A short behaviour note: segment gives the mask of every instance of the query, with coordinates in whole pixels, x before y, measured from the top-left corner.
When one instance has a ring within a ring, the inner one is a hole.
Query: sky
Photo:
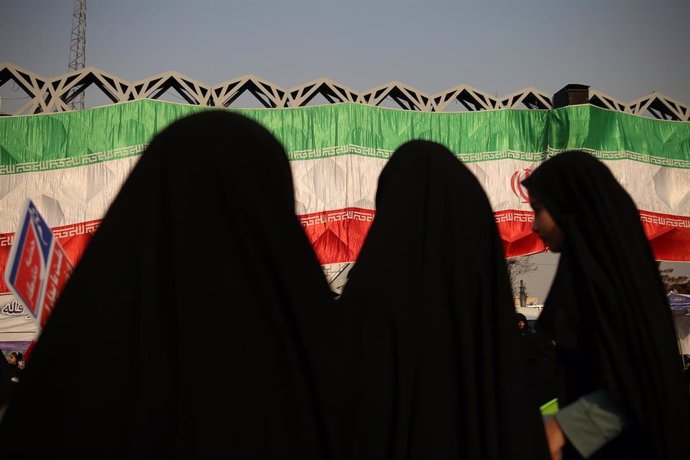
[[[128,80],[138,80],[163,71],[176,71],[212,86],[245,74],[255,74],[285,88],[325,76],[361,92],[396,79],[429,95],[465,83],[499,97],[532,86],[550,95],[569,83],[585,84],[627,103],[655,91],[689,105],[690,99],[690,0],[525,0],[483,1],[275,0],[227,1],[213,0],[87,0],[86,63]],[[67,72],[74,0],[0,0],[0,61],[10,62],[47,77]],[[529,293],[544,298],[557,259],[552,255],[536,256],[540,269],[527,280]],[[21,102],[23,94],[6,85],[0,91],[5,112]],[[690,274],[690,264],[673,264],[677,272]]]

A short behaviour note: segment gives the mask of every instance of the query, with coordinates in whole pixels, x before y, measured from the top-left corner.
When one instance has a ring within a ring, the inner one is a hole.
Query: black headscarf
[[[340,301],[350,314],[356,348],[357,380],[360,385],[353,416],[356,429],[351,435],[356,458],[469,458],[482,459],[535,458],[547,455],[537,405],[525,398],[526,386],[506,265],[489,201],[475,177],[445,148],[435,143],[416,141],[405,144],[395,152],[380,176],[376,200],[377,214]]]
[[[239,115],[213,110],[175,122],[153,140],[112,205],[64,291],[37,344],[17,394],[0,426],[2,457],[115,458],[329,458],[341,451],[333,416],[339,359],[329,344],[340,341],[333,315],[334,300],[315,256],[295,215],[291,173],[283,148],[263,127]],[[70,365],[70,354],[79,352],[79,366]]]
[[[556,341],[564,371],[561,407],[598,388],[605,388],[632,420],[633,424],[629,432],[635,435],[624,437],[627,449],[644,458],[689,459],[688,442],[690,438],[688,392],[682,385],[681,368],[672,319],[656,264],[643,230],[635,204],[604,164],[585,152],[574,151],[561,154],[545,162],[524,183],[531,196],[541,202],[565,234],[565,241],[556,275],[537,326]]]

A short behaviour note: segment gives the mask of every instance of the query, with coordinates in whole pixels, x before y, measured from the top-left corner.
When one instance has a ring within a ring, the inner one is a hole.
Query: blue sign
[[[690,308],[690,295],[681,294],[673,293],[668,293],[667,297],[669,304],[672,309],[686,309]]]
[[[50,254],[50,251],[53,239],[53,234],[50,228],[40,214],[32,201],[29,199],[27,213],[27,217],[30,218],[36,232],[41,254],[42,255],[43,263],[47,265]]]

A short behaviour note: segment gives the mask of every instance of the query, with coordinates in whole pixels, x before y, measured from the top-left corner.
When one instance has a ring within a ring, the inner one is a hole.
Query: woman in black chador
[[[552,455],[556,456],[563,447],[564,458],[595,458],[690,459],[689,429],[690,407],[687,388],[682,383],[681,367],[672,319],[658,271],[634,203],[604,164],[585,152],[575,151],[560,154],[544,163],[525,181],[535,213],[534,230],[538,232],[552,251],[561,253],[558,269],[536,329],[555,340],[561,387],[559,401],[561,412],[545,422]]]
[[[380,176],[376,200],[377,214],[339,302],[350,315],[350,326],[356,343],[354,380],[358,386],[351,413],[354,429],[348,434],[354,458],[460,458],[485,459],[536,458],[548,456],[537,404],[527,399],[526,378],[514,320],[514,309],[504,255],[489,201],[474,175],[442,145],[414,140],[397,149]]]
[[[330,458],[342,452],[334,416],[341,399],[336,393],[340,360],[331,345],[341,343],[333,316],[334,300],[316,258],[295,215],[291,172],[284,150],[261,126],[236,114],[212,110],[174,123],[153,140],[113,203],[65,289],[40,338],[14,398],[0,426],[2,458]],[[78,349],[82,366],[70,366],[64,356]]]

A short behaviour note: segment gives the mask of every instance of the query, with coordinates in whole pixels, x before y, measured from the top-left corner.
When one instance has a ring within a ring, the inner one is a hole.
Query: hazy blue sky
[[[251,72],[286,88],[320,77],[328,77],[361,91],[396,79],[430,94],[465,82],[491,94],[504,95],[531,85],[550,94],[568,83],[583,83],[627,102],[657,90],[688,105],[690,101],[690,0],[600,0],[426,1],[266,0],[238,1],[202,0],[88,0],[86,63],[131,81],[172,69],[211,85]],[[60,74],[67,70],[74,0],[0,0],[0,61],[8,61],[45,76]],[[546,289],[545,274],[552,265],[544,265],[539,276],[531,281],[534,292],[542,297]],[[0,91],[2,98],[13,97],[7,84]],[[546,264],[555,263],[553,258],[539,257]]]
[[[569,82],[584,83],[628,102],[655,90],[686,103],[690,101],[690,0],[649,1],[627,0],[400,1],[290,0],[221,1],[217,0],[89,0],[87,14],[87,64],[133,81],[165,70],[175,70],[211,85],[251,72],[288,88],[324,75],[360,91],[396,79],[431,94],[464,82],[500,96],[531,85],[551,94]],[[0,58],[41,74],[61,74],[67,69],[74,0],[0,0]]]

